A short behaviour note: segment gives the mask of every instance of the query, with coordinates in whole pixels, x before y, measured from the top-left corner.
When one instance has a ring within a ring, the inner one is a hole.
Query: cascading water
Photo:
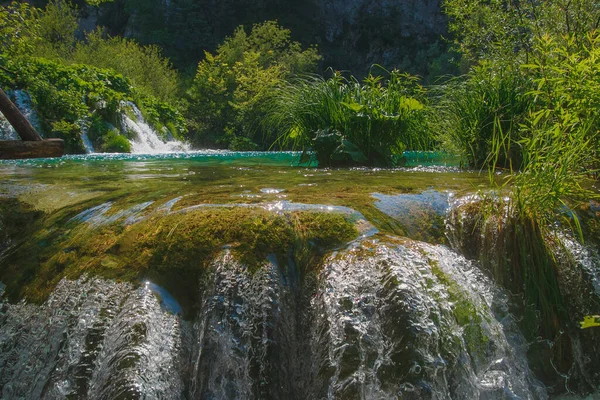
[[[364,239],[326,258],[315,281],[301,274],[292,259],[285,267],[270,257],[258,271],[252,272],[227,252],[215,260],[201,284],[197,316],[189,324],[163,304],[154,284],[144,283],[139,288],[96,278],[81,277],[77,282],[62,281],[44,306],[3,303],[1,318],[0,386],[3,398],[63,398],[71,396],[96,399],[129,398],[271,399],[387,399],[503,398],[545,399],[544,389],[531,375],[522,349],[524,342],[504,306],[506,296],[469,262],[445,247],[391,238],[387,241]],[[96,208],[73,219],[73,223],[84,223],[94,230],[106,225],[96,223],[109,208]],[[114,214],[127,221],[128,212]]]
[[[21,90],[15,90],[11,92],[11,93],[15,100],[15,104],[23,114],[23,115],[40,134],[42,134],[41,126],[37,114],[32,105],[31,99],[29,95],[25,91]]]
[[[7,93],[13,100],[18,109],[20,110],[23,115],[43,137],[43,134],[36,111],[33,109],[29,95],[24,90],[12,90]],[[0,112],[0,140],[20,140],[19,136],[12,126]]]
[[[134,136],[130,139],[131,145],[131,152],[138,154],[149,154],[168,153],[189,151],[189,146],[184,143],[177,141],[165,141],[161,139],[153,128],[148,125],[139,109],[134,103],[129,102],[125,105],[133,112],[134,119],[130,118],[127,113],[123,113],[122,118],[122,131]]]
[[[174,399],[481,399],[549,399],[557,393],[591,393],[599,381],[600,367],[596,361],[600,330],[568,331],[573,370],[565,372],[558,385],[547,383],[532,352],[553,345],[553,340],[524,337],[521,326],[527,316],[514,307],[516,296],[497,284],[479,257],[482,244],[500,237],[472,230],[470,207],[478,197],[463,197],[477,182],[472,174],[449,174],[444,184],[430,185],[445,173],[374,170],[320,170],[289,167],[290,157],[278,163],[266,157],[256,164],[221,153],[186,159],[174,154],[170,158],[96,155],[63,160],[0,164],[0,177],[6,182],[0,189],[0,271],[7,293],[0,296],[0,397],[8,399],[123,398]],[[597,252],[565,236],[562,241],[580,267],[565,277],[574,306],[591,313],[599,293]],[[254,265],[240,255],[244,250],[269,248],[272,232],[286,232],[281,222],[298,234],[285,243],[284,251],[265,250]],[[329,247],[320,247],[319,241],[328,231],[339,237],[345,226],[323,224],[332,214],[356,229],[351,237]],[[444,209],[450,207],[447,229],[454,249],[444,246],[444,239],[421,229],[444,230]],[[233,224],[241,233],[225,243],[218,240]],[[393,219],[411,239],[394,235]],[[263,226],[272,227],[262,236],[251,235]],[[558,369],[557,359],[539,357]],[[317,217],[301,220],[298,213],[311,213]],[[412,237],[432,238],[431,244]],[[259,217],[241,221],[248,213]],[[420,218],[434,223],[417,224]],[[479,247],[466,251],[476,241]]]
[[[540,326],[544,326],[542,305],[552,300],[550,312],[556,311],[554,324],[561,327],[555,334],[531,337],[529,346],[530,360],[537,375],[553,390],[562,390],[579,392],[594,391],[598,392],[600,388],[600,358],[586,354],[598,354],[600,350],[600,332],[596,329],[580,329],[580,322],[588,315],[600,314],[600,258],[593,244],[582,245],[557,224],[541,237],[552,264],[549,272],[534,270],[547,264],[539,254],[519,253],[519,247],[514,247],[516,230],[521,228],[515,226],[509,215],[508,199],[504,199],[502,203],[476,195],[470,195],[456,199],[447,219],[448,236],[453,247],[470,258],[478,260],[483,270],[515,292],[511,300],[512,307],[527,315],[521,322],[522,329],[532,332],[538,332]],[[529,275],[544,279],[543,283],[535,282],[542,289],[537,292],[523,283],[519,288],[513,281]],[[493,201],[496,206],[502,204],[503,213],[486,216],[480,208],[485,201]],[[514,265],[517,273],[507,268],[505,260]],[[530,260],[535,256],[536,263],[521,263],[523,258]],[[558,289],[542,291],[555,284]],[[529,292],[538,297],[527,297]]]
[[[178,398],[183,389],[180,364],[183,356],[181,341],[187,326],[179,318],[163,309],[154,293],[145,286],[135,290],[131,285],[83,277],[77,281],[62,281],[45,305],[40,307],[23,304],[2,304],[1,318],[0,383],[2,398],[57,399],[69,397],[103,399],[147,397],[152,398]]]
[[[81,137],[86,153],[89,154],[95,153],[95,150],[92,143],[87,134],[88,126],[85,124],[81,124]]]
[[[392,398],[426,399],[465,398],[546,398],[544,390],[532,377],[521,349],[524,343],[511,322],[512,317],[502,307],[505,295],[467,261],[447,248],[409,241],[395,245],[372,243],[370,247],[360,246],[332,257],[325,265],[321,277],[321,287],[313,303],[317,320],[312,349],[320,350],[320,368],[328,371],[327,398],[387,399]]]
[[[12,126],[4,116],[0,112],[0,140],[20,140],[20,138],[17,133]]]

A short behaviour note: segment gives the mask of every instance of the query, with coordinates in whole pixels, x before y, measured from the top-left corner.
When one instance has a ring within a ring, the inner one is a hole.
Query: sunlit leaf
[[[585,329],[593,327],[600,327],[600,316],[598,315],[593,315],[595,316],[588,315],[590,316],[585,316],[583,321],[581,322],[580,323],[581,329]]]

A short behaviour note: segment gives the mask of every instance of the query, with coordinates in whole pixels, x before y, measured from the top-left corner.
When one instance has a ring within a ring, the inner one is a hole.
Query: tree
[[[500,60],[511,59],[527,59],[532,50],[534,40],[539,39],[546,34],[558,39],[563,37],[572,35],[577,38],[574,45],[582,46],[587,33],[598,28],[600,21],[600,8],[597,1],[583,0],[556,0],[534,1],[506,0],[445,0],[443,4],[446,13],[450,18],[449,27],[455,38],[455,44],[466,58],[472,62],[484,59]]]
[[[232,36],[227,38],[218,48],[215,55],[206,52],[205,57],[199,64],[193,84],[188,93],[191,101],[190,114],[198,133],[194,141],[204,144],[214,142],[233,149],[249,149],[256,148],[258,142],[267,148],[275,138],[270,132],[263,132],[263,138],[258,137],[260,120],[264,114],[264,108],[275,87],[297,74],[303,74],[314,70],[320,57],[314,47],[303,50],[300,44],[290,39],[290,31],[279,26],[275,20],[253,25],[249,35],[242,27],[238,27]]]

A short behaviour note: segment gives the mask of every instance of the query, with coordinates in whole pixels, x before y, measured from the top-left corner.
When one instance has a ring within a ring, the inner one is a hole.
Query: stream
[[[521,297],[496,281],[477,252],[469,248],[471,241],[485,242],[475,231],[459,230],[470,217],[464,205],[491,188],[487,175],[463,171],[425,155],[413,155],[405,169],[320,169],[298,165],[299,153],[240,153],[221,151],[202,151],[153,154],[92,154],[40,160],[0,161],[0,391],[2,399],[594,399],[600,391],[600,328],[578,329],[579,314],[600,314],[600,259],[593,243],[582,244],[565,234],[563,253],[572,255],[575,266],[563,274],[564,291],[577,307],[558,337],[531,336],[523,326],[531,317],[520,305]],[[554,351],[559,341],[567,343],[560,354]]]

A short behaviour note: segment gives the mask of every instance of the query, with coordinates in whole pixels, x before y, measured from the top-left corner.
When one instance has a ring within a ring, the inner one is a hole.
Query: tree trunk
[[[49,139],[47,140],[38,141],[6,140],[0,140],[0,159],[14,159],[39,158],[60,157],[64,155],[64,141],[61,139]]]
[[[41,137],[30,123],[22,114],[1,88],[0,89],[0,111],[6,118],[13,127],[23,141],[39,141],[43,140]]]

